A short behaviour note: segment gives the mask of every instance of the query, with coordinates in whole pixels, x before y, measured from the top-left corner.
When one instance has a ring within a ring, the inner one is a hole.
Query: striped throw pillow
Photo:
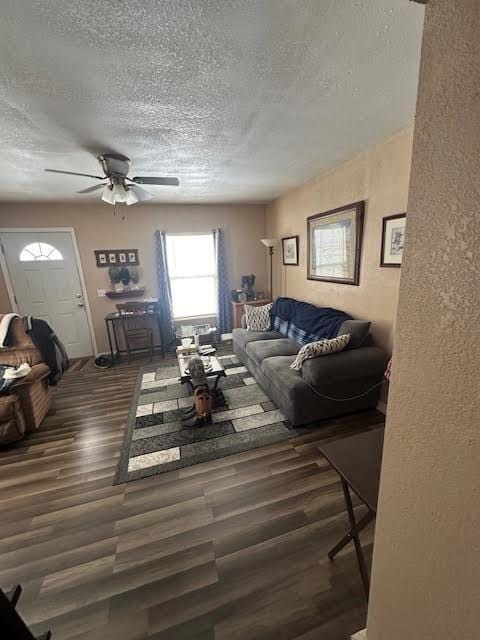
[[[245,305],[246,325],[247,330],[252,331],[268,331],[270,328],[270,312],[272,305],[270,302],[269,304],[261,306]]]
[[[346,334],[330,339],[326,339],[309,343],[303,346],[298,353],[295,359],[290,366],[290,368],[297,371],[301,370],[305,360],[341,351],[347,346],[350,338],[350,334]]]

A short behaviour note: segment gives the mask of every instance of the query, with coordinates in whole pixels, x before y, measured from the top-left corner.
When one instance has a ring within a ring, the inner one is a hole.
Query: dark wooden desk
[[[121,324],[120,314],[117,312],[109,312],[104,318],[105,322],[112,364],[114,364],[116,357],[122,353],[126,353],[126,349],[120,349],[117,334],[117,327],[122,325]],[[156,326],[160,342],[154,345],[154,349],[160,349],[163,356],[164,354],[164,347],[162,339],[161,331],[158,312],[156,311],[148,312],[148,316],[152,318],[152,322]]]
[[[350,530],[327,555],[332,561],[336,554],[352,540],[354,544],[360,572],[367,598],[369,591],[369,579],[363,552],[359,538],[359,533],[376,517],[383,447],[384,429],[383,427],[328,443],[319,447],[320,452],[324,455],[340,476],[342,484],[350,526]],[[357,522],[352,504],[350,490],[354,492],[367,508],[365,515]]]

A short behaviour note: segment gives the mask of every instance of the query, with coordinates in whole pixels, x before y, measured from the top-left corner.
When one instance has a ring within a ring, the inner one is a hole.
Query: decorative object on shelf
[[[233,302],[237,303],[240,302],[240,297],[243,293],[243,290],[241,289],[236,289],[231,291],[231,296],[232,302]]]
[[[139,264],[138,249],[121,249],[119,250],[95,250],[94,252],[96,260],[96,267],[108,267],[113,265],[138,266]]]
[[[249,301],[255,299],[255,293],[254,286],[256,277],[254,274],[242,276],[241,280],[241,284],[242,290],[245,294],[245,300]]]
[[[364,201],[354,203],[311,216],[307,218],[308,251],[307,266],[307,279],[354,285],[359,285],[364,209]]]
[[[119,271],[120,281],[124,287],[128,287],[129,283],[130,285],[131,278],[129,270],[125,267],[121,267]]]
[[[282,238],[282,243],[283,265],[289,265],[298,266],[299,262],[299,236],[297,235],[295,236]]]
[[[112,290],[106,291],[105,295],[110,298],[127,297],[131,297],[143,295],[145,291],[145,287],[138,286],[139,278],[138,270],[134,268],[111,266],[108,272],[110,280],[112,286]],[[132,288],[131,283],[135,284]]]
[[[270,261],[270,296],[273,300],[273,258],[274,248],[279,240],[268,237],[267,239],[261,239],[261,242],[269,249]]]
[[[405,233],[406,219],[406,213],[402,213],[383,218],[380,267],[400,267],[402,263]]]
[[[123,290],[123,286],[121,283],[121,270],[119,267],[111,266],[108,271],[109,278],[114,290],[116,291]]]

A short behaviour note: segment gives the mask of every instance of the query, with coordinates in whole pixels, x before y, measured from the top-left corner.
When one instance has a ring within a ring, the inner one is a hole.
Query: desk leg
[[[369,579],[363,552],[359,538],[357,528],[358,526],[356,522],[348,485],[342,478],[342,485],[350,523],[352,536],[355,547],[359,569],[361,576],[367,600],[369,595]]]
[[[108,338],[109,348],[110,348],[111,362],[112,366],[114,364],[114,360],[115,358],[114,353],[111,336],[110,329],[110,325],[109,320],[106,319],[105,321],[107,334]]]

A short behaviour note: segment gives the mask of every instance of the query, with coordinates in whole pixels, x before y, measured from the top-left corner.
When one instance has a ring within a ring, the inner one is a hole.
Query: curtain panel
[[[229,283],[228,272],[226,261],[225,250],[224,233],[222,229],[214,229],[213,232],[217,273],[218,319],[218,327],[220,334],[229,333],[232,331],[231,294]]]
[[[158,298],[159,320],[162,342],[165,348],[172,346],[175,342],[175,329],[172,310],[172,299],[167,259],[166,244],[166,233],[156,230],[155,235],[156,261],[156,271],[159,294]]]

